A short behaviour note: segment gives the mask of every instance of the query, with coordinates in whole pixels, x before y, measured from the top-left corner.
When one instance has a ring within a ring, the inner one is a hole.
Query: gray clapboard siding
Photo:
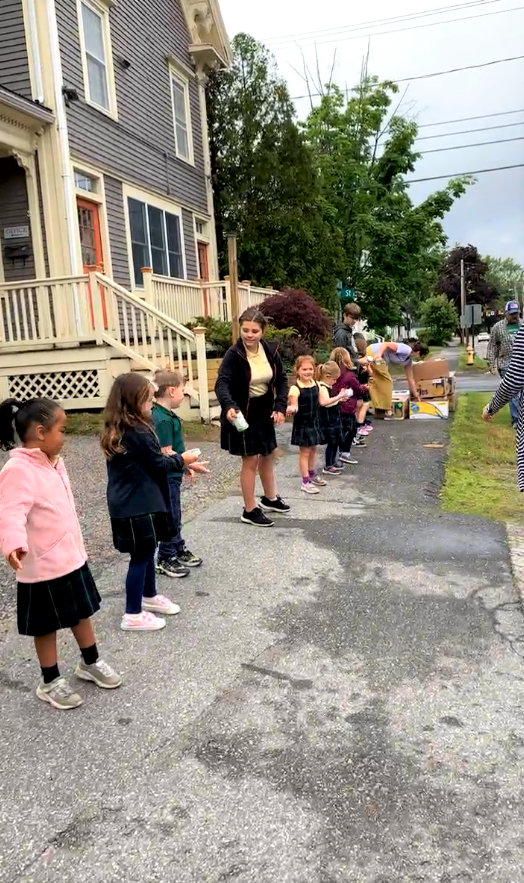
[[[123,190],[122,183],[106,175],[104,175],[104,183],[108,228],[111,252],[111,258],[113,277],[115,281],[126,288],[130,289],[130,269],[126,238],[123,199]]]
[[[25,261],[17,258],[13,261],[5,257],[5,244],[3,233],[5,227],[15,226],[30,225],[28,200],[25,173],[24,169],[20,168],[13,157],[0,159],[0,245],[2,249],[5,282],[11,282],[36,278],[31,238],[12,240],[7,241],[7,246],[30,246]]]
[[[0,84],[13,91],[28,98],[32,98],[27,48],[26,44],[22,4],[22,0],[0,0]]]
[[[194,279],[198,278],[196,250],[196,245],[193,214],[183,209],[182,214],[182,224],[185,250],[186,268],[187,279]]]
[[[174,56],[186,65],[191,66],[188,50],[189,36],[179,0],[127,0],[110,7],[110,29],[115,72],[118,114],[117,122],[84,102],[84,87],[82,71],[76,0],[57,0],[57,10],[64,81],[78,90],[81,100],[72,104],[68,111],[68,121],[70,145],[73,152],[125,181],[182,202],[206,214],[207,208],[198,88],[196,82],[190,81],[190,96],[195,165],[191,166],[176,157],[170,83],[167,56]],[[127,70],[121,63],[124,58],[131,63]]]

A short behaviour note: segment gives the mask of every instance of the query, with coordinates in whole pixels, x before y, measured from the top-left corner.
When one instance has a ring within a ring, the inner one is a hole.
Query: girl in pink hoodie
[[[100,608],[100,597],[86,561],[87,557],[65,466],[59,455],[63,446],[66,416],[61,407],[51,399],[34,399],[23,403],[10,398],[0,405],[0,448],[11,451],[10,458],[0,473],[0,542],[2,551],[17,576],[17,617],[19,634],[32,635],[43,676],[36,692],[38,697],[59,709],[69,709],[82,705],[82,699],[60,674],[57,662],[57,630],[70,628],[79,646],[82,658],[75,671],[77,677],[109,690],[121,685],[121,677],[99,658],[91,617]],[[23,446],[15,450],[15,431]]]

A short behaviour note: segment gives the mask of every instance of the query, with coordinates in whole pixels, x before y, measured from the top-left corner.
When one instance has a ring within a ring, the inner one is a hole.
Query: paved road
[[[168,590],[183,606],[183,614],[162,633],[147,636],[119,633],[123,562],[100,569],[105,612],[99,618],[100,644],[125,675],[125,687],[105,695],[84,684],[85,706],[67,714],[54,712],[34,698],[35,667],[30,645],[11,632],[0,648],[0,697],[2,712],[2,776],[0,780],[0,878],[3,883],[133,883],[155,881],[183,883],[445,883],[519,883],[524,880],[524,804],[521,797],[524,750],[523,658],[524,623],[512,585],[503,527],[478,519],[441,515],[437,499],[444,457],[446,437],[446,423],[388,423],[379,426],[358,467],[333,483],[318,498],[307,498],[298,491],[295,456],[285,455],[278,464],[282,491],[293,505],[293,518],[270,531],[257,532],[238,523],[240,500],[233,492],[187,525],[187,540],[207,559],[203,570]],[[61,644],[65,671],[71,669],[76,655],[69,639]]]

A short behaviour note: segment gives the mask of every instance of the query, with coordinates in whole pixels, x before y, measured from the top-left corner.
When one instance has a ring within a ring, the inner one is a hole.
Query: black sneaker
[[[358,437],[353,441],[353,446],[363,447],[367,447],[367,444],[364,438],[365,437]]]
[[[168,560],[158,561],[156,565],[156,572],[172,578],[180,578],[187,577],[190,571],[188,567],[183,565],[175,558]]]
[[[261,508],[264,510],[279,514],[285,515],[289,514],[291,507],[283,501],[281,497],[278,495],[274,501],[269,500],[267,497],[263,496],[261,499]]]
[[[188,550],[187,549],[178,554],[177,557],[178,562],[182,565],[189,568],[201,566],[204,560],[198,557]]]
[[[274,526],[274,522],[263,513],[261,509],[257,507],[249,513],[244,509],[241,519],[242,522],[253,526],[264,527],[269,527]]]

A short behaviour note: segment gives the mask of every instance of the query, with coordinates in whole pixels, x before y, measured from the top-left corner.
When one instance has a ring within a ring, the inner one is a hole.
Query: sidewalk
[[[440,514],[437,499],[445,451],[423,445],[446,442],[446,423],[378,423],[366,450],[358,451],[359,466],[334,481],[318,497],[308,498],[298,490],[295,453],[286,453],[278,467],[281,494],[293,505],[293,517],[264,532],[239,524],[240,496],[233,492],[186,525],[187,544],[205,558],[205,566],[186,580],[161,584],[184,610],[161,634],[131,635],[119,631],[125,561],[104,565],[98,584],[105,600],[97,631],[106,656],[126,677],[122,690],[107,694],[82,684],[85,706],[70,713],[56,713],[34,697],[36,667],[31,646],[11,630],[0,648],[0,689],[3,775],[0,782],[0,883],[135,883],[158,880],[172,883],[384,883],[463,881],[510,883],[524,881],[522,766],[524,758],[524,621],[512,583],[504,527],[482,520]],[[77,654],[70,640],[62,644],[63,673],[71,671]]]

